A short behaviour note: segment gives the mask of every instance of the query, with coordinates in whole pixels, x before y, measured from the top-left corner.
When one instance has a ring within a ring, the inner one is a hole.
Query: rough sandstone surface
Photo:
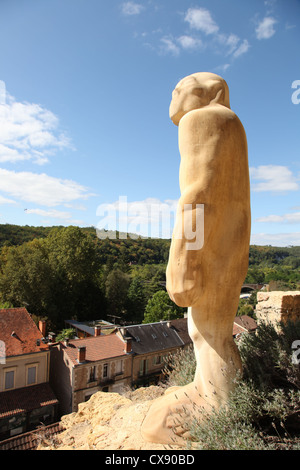
[[[65,429],[53,442],[42,441],[38,450],[157,450],[175,450],[182,449],[182,447],[159,444],[144,441],[141,434],[141,425],[154,399],[162,395],[165,390],[159,387],[152,386],[145,388],[141,388],[123,395],[116,393],[97,392],[88,401],[79,405],[78,412],[63,416],[61,422]]]
[[[300,320],[300,291],[275,291],[271,292],[259,292],[257,295],[257,300],[256,311],[257,321],[270,322],[276,323],[289,320],[293,321]]]

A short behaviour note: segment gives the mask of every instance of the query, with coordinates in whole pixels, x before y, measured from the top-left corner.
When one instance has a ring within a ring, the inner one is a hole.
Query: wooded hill
[[[88,234],[96,241],[101,260],[104,264],[108,264],[122,260],[126,263],[141,264],[156,264],[167,263],[170,244],[170,240],[164,239],[152,239],[139,237],[136,239],[119,239],[117,234],[117,239],[107,239],[100,240],[97,236],[95,227],[86,227],[81,229],[84,233]],[[257,267],[287,266],[296,269],[300,267],[300,246],[283,247],[261,246],[251,245],[249,256],[249,268],[256,266]],[[16,246],[35,239],[36,238],[46,238],[53,229],[62,229],[64,226],[46,227],[40,226],[36,227],[32,226],[21,226],[9,224],[0,224],[0,249],[4,246]]]
[[[0,308],[26,306],[30,312],[40,318],[47,318],[50,328],[55,331],[63,328],[65,319],[75,319],[82,321],[101,319],[116,320],[117,323],[137,323],[165,320],[181,317],[186,309],[180,309],[170,299],[165,288],[165,272],[169,254],[170,240],[145,238],[111,239],[99,239],[93,227],[82,228],[76,227],[25,227],[5,224],[0,226]],[[279,248],[268,246],[250,246],[249,268],[245,283],[268,283],[271,290],[294,290],[300,288],[300,247]],[[243,304],[238,314],[245,314],[245,308],[252,312],[253,308]]]

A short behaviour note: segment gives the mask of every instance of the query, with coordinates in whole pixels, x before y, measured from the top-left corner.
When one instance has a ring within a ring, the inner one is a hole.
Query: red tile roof
[[[41,340],[43,336],[32,319],[26,308],[10,308],[8,309],[0,309],[0,340],[4,342],[5,346],[5,353],[6,357],[20,355],[37,352],[48,349],[48,346],[40,341],[40,345],[37,344],[37,340]]]
[[[43,384],[33,385],[29,387],[25,387],[0,393],[0,419],[8,416],[12,416],[21,413],[27,412],[44,406],[57,404],[58,402],[49,384],[47,383],[41,383]]]
[[[90,362],[94,362],[115,357],[126,356],[124,349],[126,344],[115,334],[117,333],[113,333],[109,335],[103,335],[95,337],[88,337],[83,339],[75,340],[70,340],[68,346],[62,345],[63,348],[69,359],[72,361],[73,365],[78,365],[78,352],[77,348],[82,347],[86,347],[86,361]]]
[[[253,331],[257,328],[257,324],[254,319],[250,317],[247,315],[244,315],[240,316],[236,316],[234,320],[234,324],[240,327],[245,331]]]
[[[59,434],[65,430],[60,422],[47,426],[43,426],[33,431],[16,436],[5,440],[0,442],[0,450],[36,450],[38,446],[40,441],[44,439],[46,440],[50,439],[52,440]]]

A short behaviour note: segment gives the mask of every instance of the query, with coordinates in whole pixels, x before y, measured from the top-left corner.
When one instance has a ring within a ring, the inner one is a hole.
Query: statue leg
[[[232,330],[233,320],[236,310],[233,315],[220,314],[219,308],[213,314],[211,307],[216,309],[218,305],[211,305],[215,302],[210,302],[207,310],[201,306],[189,308],[188,319],[189,333],[193,342],[196,360],[196,369],[194,380],[188,385],[177,388],[173,387],[152,404],[142,426],[142,434],[145,440],[158,443],[184,445],[189,435],[189,421],[195,418],[200,419],[204,409],[208,414],[212,407],[217,408],[225,403],[233,384],[233,379],[241,368],[240,357],[232,336]]]

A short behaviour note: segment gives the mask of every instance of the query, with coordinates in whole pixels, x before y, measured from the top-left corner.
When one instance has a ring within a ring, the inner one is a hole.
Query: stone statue
[[[171,299],[179,306],[188,307],[188,330],[194,346],[196,361],[196,370],[193,382],[183,387],[170,387],[163,396],[153,402],[142,426],[142,433],[145,440],[161,443],[182,445],[189,434],[183,418],[188,414],[201,418],[201,409],[208,411],[225,404],[237,374],[242,368],[239,352],[233,340],[233,322],[237,311],[241,288],[247,273],[249,252],[251,216],[250,211],[250,191],[247,142],[244,129],[239,119],[230,108],[228,85],[220,76],[210,73],[194,73],[180,81],[173,92],[170,107],[170,117],[174,124],[178,125],[179,147],[181,158],[179,177],[181,196],[179,201],[167,268],[167,290]],[[185,232],[185,207],[190,209],[188,213],[196,237],[201,235],[203,242],[191,250],[190,241]],[[201,205],[204,209],[204,223],[197,227],[196,206]],[[196,231],[202,230],[202,235]]]

